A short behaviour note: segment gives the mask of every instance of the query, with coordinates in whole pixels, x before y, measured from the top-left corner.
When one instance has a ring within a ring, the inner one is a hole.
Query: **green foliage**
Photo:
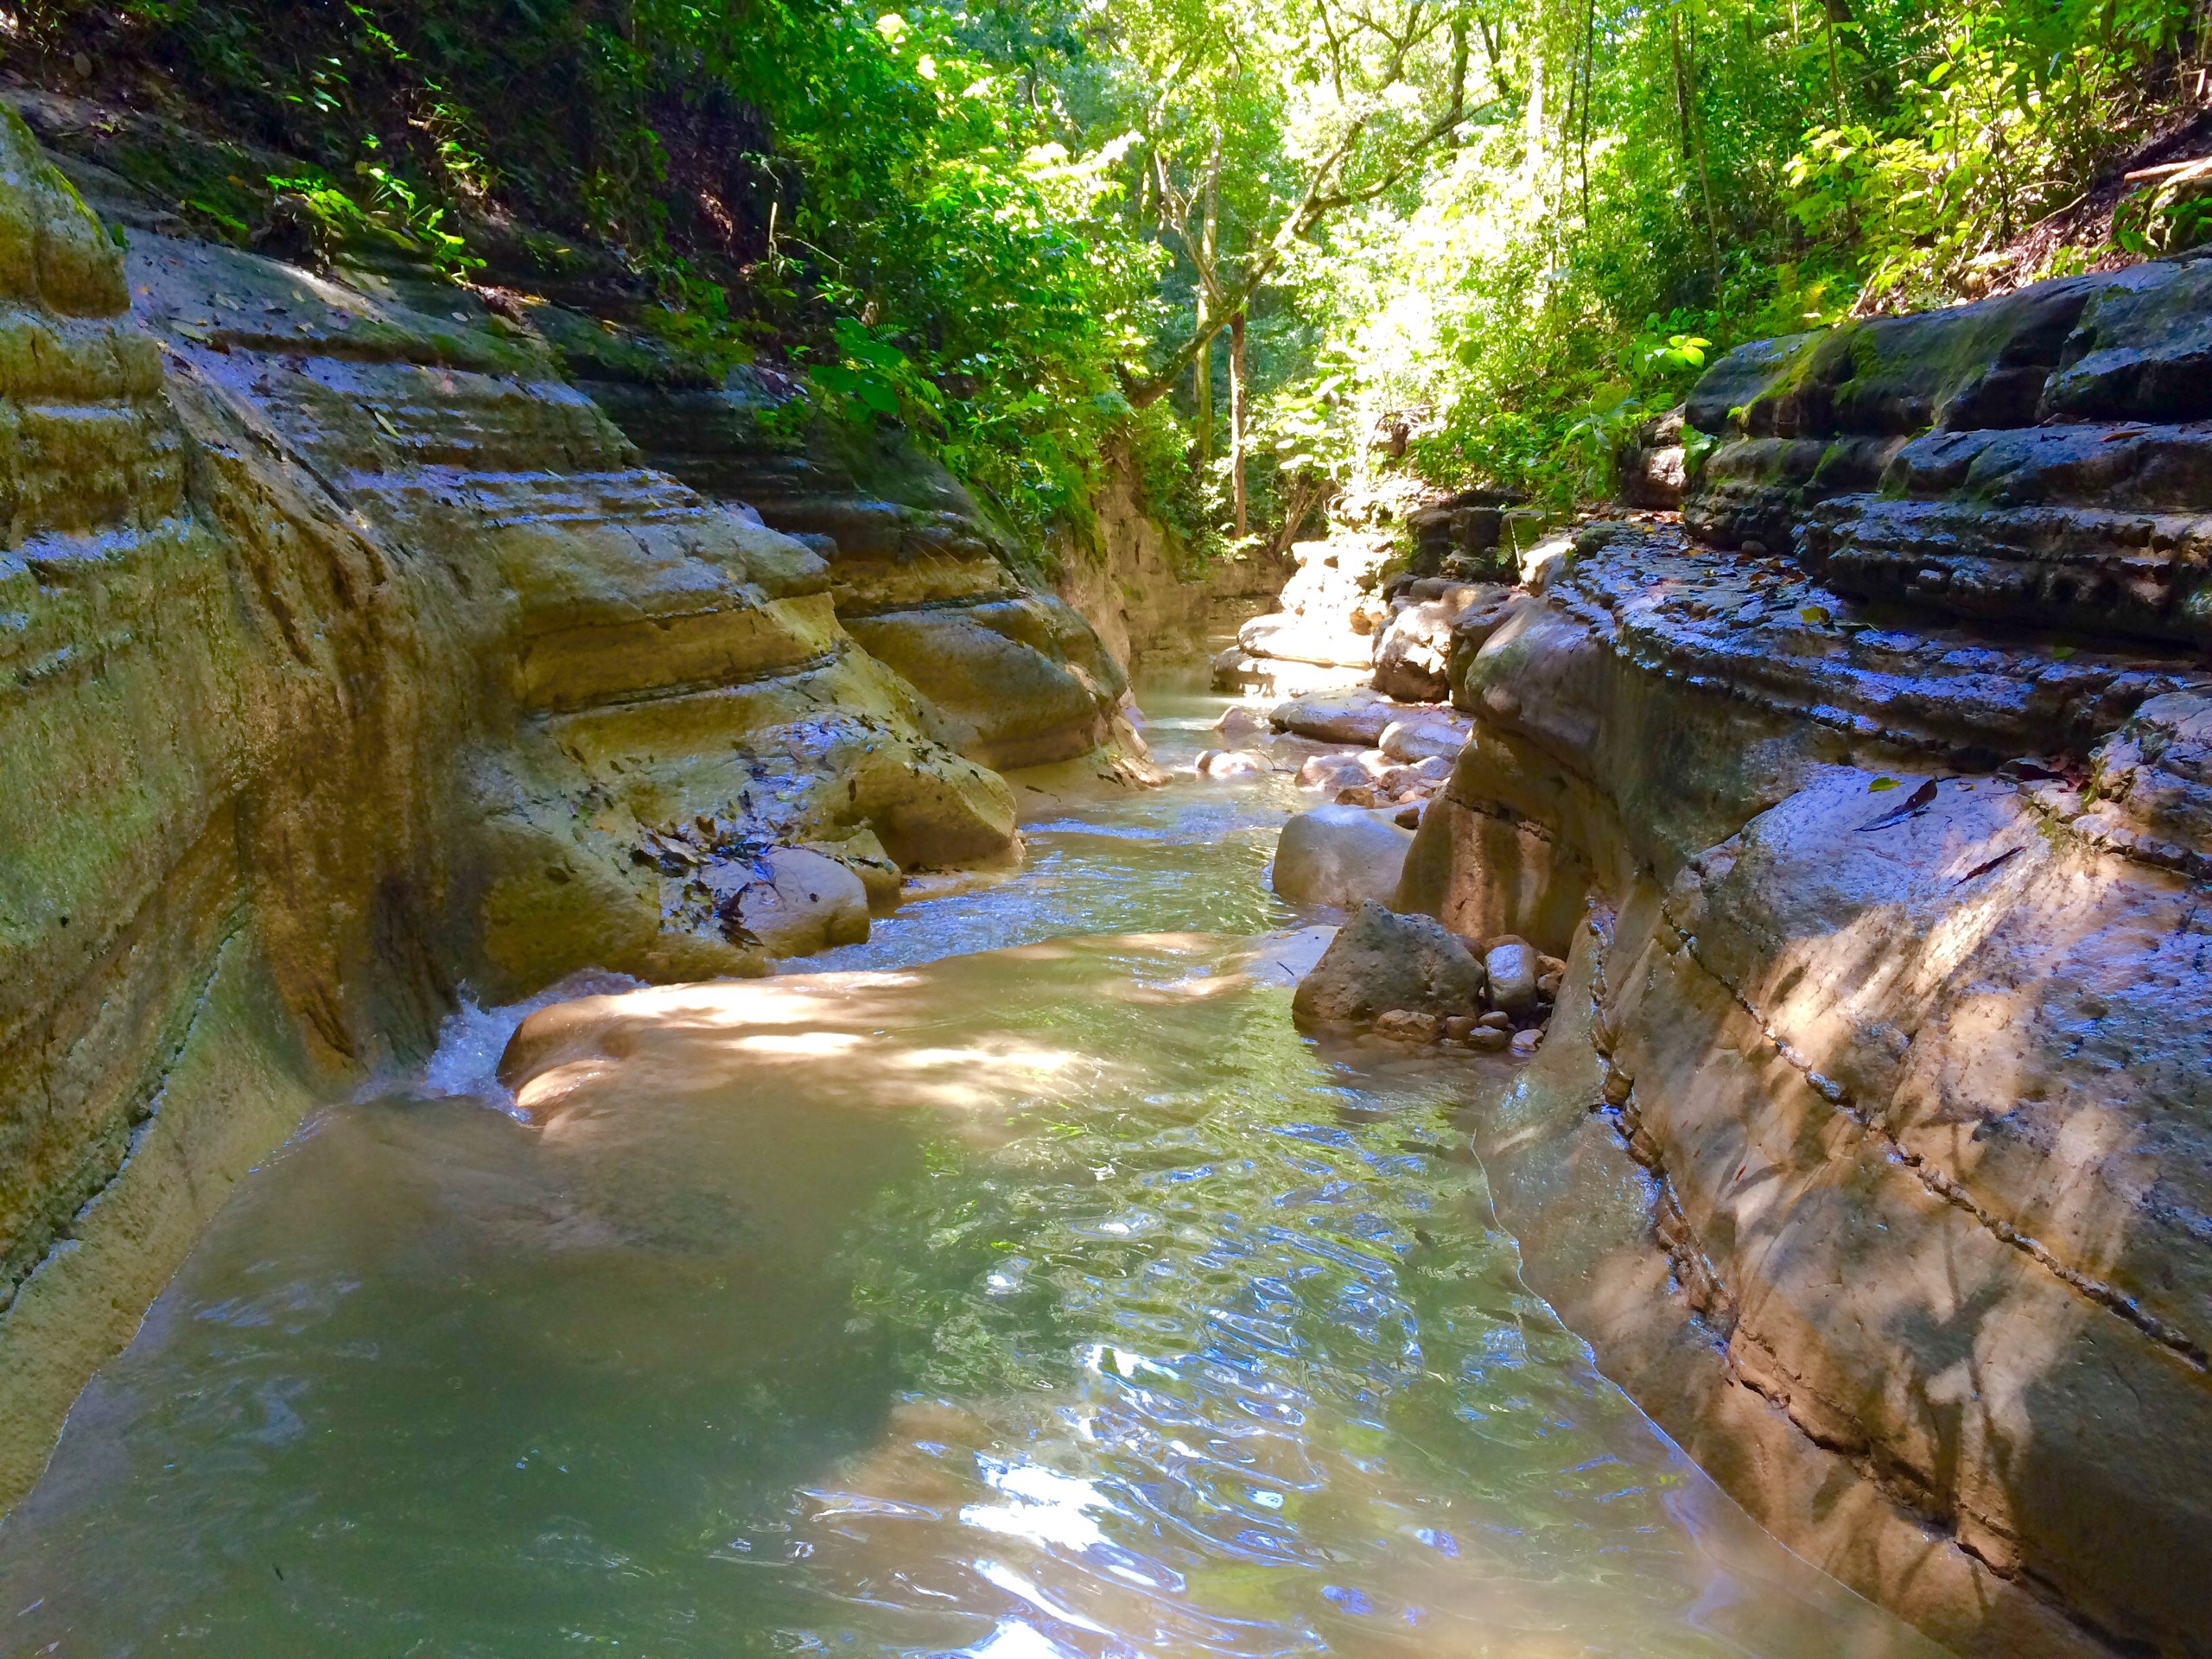
[[[1398,419],[1412,429],[1406,463],[1440,482],[1498,485],[1554,502],[1608,489],[1621,442],[1684,390],[1713,349],[1872,312],[1944,302],[2084,265],[2100,254],[2022,241],[2027,230],[2079,198],[2094,168],[2140,141],[2196,78],[2200,41],[2186,0],[1842,0],[1804,7],[1770,0],[1673,0],[1664,6],[1540,0],[1485,33],[1502,105],[1418,180],[1332,232],[1298,265],[1299,301],[1323,321],[1313,383],[1332,385],[1351,472],[1385,466],[1369,438]],[[2113,239],[2135,252],[2171,251],[2212,233],[2212,168],[2171,174],[2122,207]]]
[[[320,252],[327,259],[346,250],[382,246],[423,260],[441,275],[455,279],[482,268],[485,261],[470,254],[462,238],[445,228],[447,209],[430,204],[424,193],[378,158],[373,138],[353,168],[357,182],[351,192],[320,171],[269,175],[265,181],[276,204],[296,206],[313,228]]]
[[[2160,172],[2140,190],[2120,204],[2114,213],[2113,241],[2125,251],[2147,256],[2177,253],[2212,240],[2212,162],[2196,161]]]
[[[486,258],[607,283],[626,315],[707,379],[750,363],[792,370],[810,394],[785,419],[899,426],[1028,531],[1084,525],[1109,452],[1127,454],[1152,505],[1198,546],[1222,546],[1230,509],[1228,320],[1244,319],[1249,487],[1255,529],[1365,474],[1402,464],[1440,484],[1488,484],[1557,504],[1611,489],[1622,449],[1729,344],[2082,267],[2105,252],[2022,241],[2177,104],[2204,48],[2191,0],[918,0],[897,12],[847,0],[36,0],[23,9],[19,45],[46,62],[151,63],[208,106],[232,153],[301,156],[300,167],[180,181],[173,196],[214,232],[251,243],[289,213],[326,252],[384,247],[465,278]],[[2212,166],[2160,173],[2120,205],[2113,241],[2134,253],[2172,252],[2212,237]]]
[[[878,417],[906,418],[912,424],[942,428],[944,397],[936,386],[917,372],[910,359],[894,346],[874,338],[863,326],[849,319],[839,319],[832,332],[842,360],[815,365],[809,372],[810,379],[836,414],[863,425]]]
[[[1652,416],[1663,409],[1665,400],[1639,397],[1616,385],[1600,388],[1564,429],[1562,445],[1575,452],[1580,463],[1580,482],[1585,493],[1600,498],[1612,494],[1617,482],[1618,456]]]

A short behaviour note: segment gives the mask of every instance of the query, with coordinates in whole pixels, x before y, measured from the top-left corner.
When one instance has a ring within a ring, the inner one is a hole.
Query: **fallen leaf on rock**
[[[1891,826],[1916,814],[1935,802],[1939,791],[1938,781],[1931,779],[1925,782],[1902,803],[1859,827],[1861,833]]]
[[[1983,861],[1964,874],[1954,886],[1962,885],[1992,871],[2005,863],[2023,851],[2022,848],[2016,846],[2006,849]]]

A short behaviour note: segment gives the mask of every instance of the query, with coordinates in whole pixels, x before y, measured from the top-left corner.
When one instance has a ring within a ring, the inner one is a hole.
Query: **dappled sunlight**
[[[528,1016],[514,1033],[499,1069],[522,1116],[555,1135],[575,1135],[607,1107],[593,1096],[680,1097],[715,1090],[779,1108],[929,1109],[973,1113],[1015,1105],[1062,1085],[1108,1086],[1129,1059],[1014,1037],[1001,1027],[1021,1009],[1061,995],[1072,976],[1090,995],[1127,1005],[1161,1007],[1238,998],[1253,982],[1234,967],[1248,955],[1231,939],[1187,931],[1042,941],[901,972],[848,972],[654,988],[552,1005]]]
[[[2069,1560],[2122,1584],[2145,1571],[2109,1541],[2120,1518],[2146,1500],[2170,1514],[2197,1504],[2156,1449],[2201,1411],[2206,1332],[2194,1267],[2207,1194],[2189,1168],[2164,1155],[2212,1059],[2212,1008],[2204,1007],[2201,896],[2164,873],[2048,835],[2012,790],[1950,785],[1871,838],[1864,776],[1840,773],[1747,827],[1681,912],[1694,931],[1673,969],[1656,965],[1627,1039],[1642,1123],[1727,1300],[1732,1354],[1754,1383],[1821,1444],[1864,1446],[1979,1560],[1999,1568]],[[1859,1560],[1868,1581],[1898,1582],[1959,1567]],[[2166,1592],[2147,1580],[2128,1592],[2148,1602]]]
[[[550,1007],[525,1019],[511,1042],[500,1070],[522,1115],[555,1134],[573,1135],[609,1107],[593,1096],[611,1092],[626,1102],[714,1092],[789,1109],[925,1108],[971,1113],[1017,1104],[1080,1077],[1086,1087],[1107,1086],[1128,1059],[1011,1036],[1002,1026],[1018,1009],[1059,995],[1064,974],[1082,971],[1092,995],[1116,1002],[1159,1007],[1234,997],[1249,986],[1243,976],[1199,969],[1234,953],[1228,943],[1211,936],[1185,932],[1046,942],[902,973],[849,973],[644,989]],[[1058,970],[1040,982],[1037,969]]]
[[[41,1508],[0,1535],[0,1580],[29,1637],[203,1621],[245,1634],[232,1651],[293,1651],[294,1608],[399,1651],[428,1627],[494,1651],[509,1630],[582,1631],[610,1649],[745,1652],[768,1634],[793,1651],[1180,1659],[1665,1654],[1671,1659],[1919,1659],[1918,1643],[1758,1535],[1592,1365],[1588,1351],[1520,1281],[1516,1243],[1497,1228],[1459,1112],[1512,1076],[1502,1058],[1300,1038],[1273,965],[1318,953],[1327,931],[1202,926],[1258,861],[1186,885],[1173,868],[1225,862],[1182,814],[1198,782],[1125,799],[1166,879],[1122,880],[1102,916],[1146,912],[1130,931],[996,934],[1002,948],[902,963],[570,997],[522,1015],[501,1058],[514,1116],[452,1092],[411,1091],[346,1105],[246,1185],[61,1452]],[[925,940],[999,929],[1005,895],[1057,877],[1046,861],[915,919]],[[455,1033],[480,1058],[509,1015],[478,1015]]]
[[[1900,0],[1479,5],[1473,0],[916,0],[915,5],[47,0],[1,10],[0,499],[0,1629],[7,1655],[963,1659],[1931,1659],[1918,1625],[1980,1659],[2211,1658],[2212,1304],[2212,0]],[[1866,1605],[1755,1527],[1703,1471],[1859,1591]]]

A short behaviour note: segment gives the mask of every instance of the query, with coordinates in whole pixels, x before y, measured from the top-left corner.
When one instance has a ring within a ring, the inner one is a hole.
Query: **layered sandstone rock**
[[[768,525],[801,538],[827,561],[828,588],[842,628],[924,694],[938,736],[969,759],[996,768],[1069,760],[1110,740],[1112,718],[1128,686],[1126,671],[1081,614],[1061,596],[1027,587],[1011,569],[1011,543],[951,476],[892,437],[870,440],[818,434],[801,446],[762,431],[770,401],[753,385],[678,390],[623,381],[588,379],[582,383],[658,465],[712,498],[745,504]]]
[[[907,867],[984,864],[1020,855],[1010,791],[973,755],[1010,760],[1080,752],[1111,728],[1122,673],[1077,617],[959,538],[952,509],[854,507],[836,528],[794,537],[658,470],[568,373],[554,329],[404,270],[327,274],[158,233],[162,218],[95,165],[73,165],[136,223],[125,251],[10,114],[0,120],[0,289],[12,349],[0,355],[0,745],[10,782],[0,805],[0,1505],[28,1485],[84,1379],[121,1344],[234,1179],[289,1134],[311,1103],[428,1045],[458,988],[502,1001],[588,964],[663,980],[764,971],[769,957],[859,937]],[[838,615],[843,603],[934,695],[857,642]]]
[[[1474,937],[1511,930],[1572,957],[1549,1043],[1476,1140],[1535,1283],[1595,1344],[1601,1363],[1764,1522],[1808,1556],[1966,1654],[2203,1653],[2212,1643],[2202,1581],[2212,1528],[2212,1020],[2205,788],[2212,674],[2191,651],[2192,514],[2212,505],[2182,463],[2192,435],[2148,429],[2183,411],[2196,270],[2148,267],[1973,307],[1746,349],[1725,360],[1690,402],[1692,423],[1732,432],[1684,518],[1727,551],[1659,524],[1588,525],[1568,558],[1453,659],[1454,696],[1476,728],[1413,847],[1398,902]],[[1881,575],[1881,537],[1916,522],[1913,579]],[[2066,625],[2066,638],[2001,629],[2000,622]]]
[[[303,474],[264,468],[224,402],[192,378],[166,386],[162,349],[129,321],[123,251],[43,159],[19,120],[0,111],[0,276],[12,349],[0,358],[7,517],[0,547],[0,743],[9,784],[0,793],[0,1492],[12,1498],[36,1472],[78,1386],[123,1341],[232,1179],[286,1135],[317,1090],[376,1057],[375,1036],[422,1041],[438,1017],[442,899],[450,884],[425,733],[459,716],[465,693],[406,666],[447,646],[448,618],[416,610],[391,557]],[[350,803],[365,798],[378,810],[356,828]]]
[[[1294,569],[1287,556],[1257,548],[1207,560],[1197,574],[1173,531],[1145,511],[1135,465],[1126,454],[1109,454],[1092,508],[1093,528],[1088,536],[1069,536],[1055,549],[1058,569],[1054,591],[1085,619],[1116,659],[1134,667],[1141,658],[1197,654],[1215,635],[1229,632],[1277,595]]]
[[[562,379],[536,340],[441,290],[362,279],[341,288],[245,253],[138,234],[129,263],[139,311],[178,363],[276,462],[300,468],[414,578],[414,603],[447,606],[467,644],[469,695],[486,735],[454,753],[467,784],[470,858],[459,872],[497,996],[589,964],[663,979],[758,970],[761,953],[712,879],[719,865],[749,860],[767,847],[870,830],[902,863],[960,863],[1006,856],[1012,847],[1011,801],[1000,782],[923,734],[930,721],[911,687],[847,636],[835,613],[828,567],[814,551],[652,471],[594,403]],[[696,843],[701,863],[670,869],[670,839]]]
[[[2212,413],[2212,265],[2163,262],[2044,283],[1973,306],[1865,322],[1740,349],[1719,364],[1688,403],[1688,423],[1720,440],[1686,510],[1697,531],[1723,547],[1754,541],[1779,552],[1801,536],[1805,562],[1843,590],[1957,614],[2205,646],[2212,642],[2212,436],[2198,425]]]

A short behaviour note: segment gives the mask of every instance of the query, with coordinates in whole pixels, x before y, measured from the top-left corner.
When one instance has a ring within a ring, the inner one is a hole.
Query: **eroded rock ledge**
[[[1689,422],[1722,438],[1682,518],[1701,543],[1662,518],[1586,527],[1574,555],[1452,659],[1454,697],[1476,729],[1418,834],[1400,900],[1471,935],[1516,931],[1571,958],[1550,1041],[1477,1141],[1537,1284],[1595,1344],[1602,1363],[1764,1523],[1802,1553],[1965,1655],[2212,1652],[2212,925],[2205,811],[2212,679],[2200,654],[2198,517],[2212,512],[2212,477],[2196,472],[2208,267],[2158,265],[1733,353],[1690,400]]]
[[[314,1103],[428,1046],[460,985],[504,1001],[588,965],[663,980],[740,974],[861,932],[908,868],[986,864],[1020,856],[1012,792],[989,766],[1079,754],[1115,736],[1122,671],[1073,610],[1014,579],[947,480],[905,455],[898,475],[935,505],[877,501],[858,473],[811,474],[752,508],[696,467],[697,488],[657,466],[581,384],[565,340],[607,331],[560,306],[359,268],[330,276],[163,233],[168,219],[99,162],[102,126],[50,99],[34,112],[79,148],[69,165],[86,195],[131,226],[127,252],[12,112],[0,111],[0,743],[9,787],[0,793],[0,1508],[35,1478],[77,1389],[118,1348],[237,1177],[284,1138]],[[696,416],[633,385],[607,400],[639,432]]]

